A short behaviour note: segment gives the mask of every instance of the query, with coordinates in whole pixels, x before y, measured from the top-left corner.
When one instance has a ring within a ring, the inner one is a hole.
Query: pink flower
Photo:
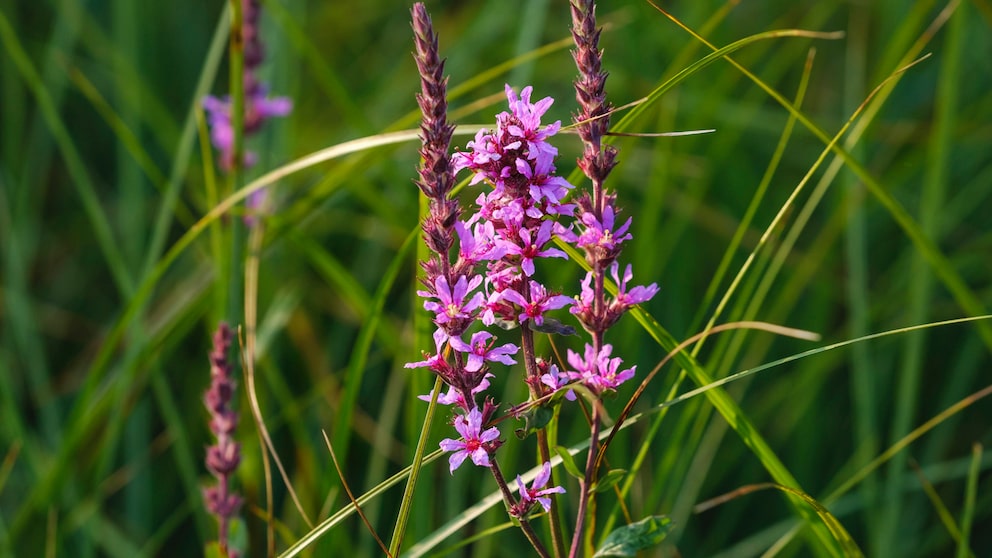
[[[453,225],[460,241],[459,248],[459,257],[469,263],[499,259],[503,256],[504,250],[496,245],[496,237],[492,222],[486,221],[475,224],[474,230],[470,231],[469,224],[459,221]]]
[[[468,169],[475,173],[471,181],[472,185],[486,179],[495,187],[497,192],[502,192],[505,180],[518,173],[516,161],[521,158],[535,161],[538,169],[553,169],[552,163],[557,154],[557,149],[545,140],[557,133],[561,125],[559,120],[541,128],[541,117],[553,103],[553,98],[547,97],[535,103],[530,103],[531,87],[523,88],[519,99],[510,86],[506,84],[505,89],[510,109],[497,115],[496,131],[480,130],[467,146],[471,151],[467,153],[456,152],[452,157],[452,170],[456,173],[463,169]]]
[[[500,293],[504,301],[515,303],[521,307],[522,311],[518,316],[518,320],[521,324],[529,319],[539,326],[544,322],[544,315],[547,311],[564,307],[574,303],[572,298],[562,295],[553,295],[546,290],[544,286],[535,281],[530,281],[530,300],[525,299],[521,294],[514,290],[508,289]]]
[[[517,170],[528,179],[530,186],[529,190],[534,202],[539,202],[546,197],[551,204],[558,204],[573,186],[564,178],[553,174],[555,170],[551,159],[539,159],[534,161],[534,167],[527,161],[518,158],[516,164]]]
[[[505,85],[505,90],[512,114],[516,121],[506,126],[506,130],[511,136],[520,138],[527,142],[529,158],[534,159],[552,161],[557,154],[557,149],[545,140],[557,133],[561,125],[559,120],[541,129],[541,118],[554,102],[553,98],[546,97],[536,103],[531,103],[530,98],[533,88],[529,86],[522,88],[519,100],[509,85]],[[496,117],[499,122],[502,114]]]
[[[592,272],[587,272],[586,276],[581,283],[581,294],[575,297],[575,304],[570,308],[569,312],[576,315],[592,317],[593,313],[593,306],[595,294],[593,289],[591,288]]]
[[[609,358],[612,351],[612,345],[606,343],[597,354],[593,346],[587,344],[582,356],[570,350],[567,353],[567,359],[573,370],[568,373],[573,380],[580,380],[591,390],[597,394],[609,389],[614,390],[621,384],[635,375],[636,366],[619,372],[619,368],[622,363],[622,358]]]
[[[490,467],[489,451],[486,446],[497,439],[499,435],[498,429],[494,426],[482,432],[482,415],[478,408],[473,408],[468,414],[467,421],[465,415],[458,415],[454,422],[454,427],[462,436],[462,440],[445,439],[440,442],[440,448],[444,451],[454,451],[449,460],[449,467],[452,474],[468,456],[477,466]]]
[[[447,339],[447,334],[440,328],[433,333],[436,348],[436,352],[433,356],[424,352],[425,360],[416,362],[406,363],[404,368],[416,368],[427,367],[445,379],[450,376],[452,370],[443,355],[442,350],[444,343]]]
[[[450,405],[454,404],[463,408],[467,408],[464,398],[460,392],[452,386],[449,386],[448,392],[438,395],[437,403],[444,405]],[[490,385],[489,378],[494,377],[494,374],[486,374],[480,383],[472,391],[473,396],[487,389]],[[425,401],[430,402],[433,397],[433,389],[427,395],[419,395],[418,399]]]
[[[647,286],[635,286],[628,292],[626,289],[627,284],[632,278],[632,267],[629,263],[626,268],[622,279],[618,276],[619,262],[614,262],[611,267],[611,274],[618,287],[618,293],[615,298],[614,306],[622,307],[624,310],[631,306],[645,302],[651,299],[659,290],[656,283],[652,283]]]
[[[587,212],[583,213],[580,218],[586,229],[578,238],[577,246],[581,248],[596,247],[611,251],[624,241],[633,238],[627,231],[631,223],[631,217],[621,226],[613,231],[615,224],[615,210],[611,204],[607,204],[604,209],[602,221],[598,220],[594,214]]]
[[[550,388],[553,393],[560,390],[570,382],[570,376],[566,373],[562,373],[556,365],[551,364],[548,373],[543,374],[540,379],[542,383]],[[577,400],[574,391],[570,390],[566,393],[565,398],[571,401]]]
[[[536,503],[541,505],[546,512],[550,511],[551,500],[548,496],[552,494],[561,493],[565,493],[565,489],[560,486],[544,489],[550,479],[551,473],[551,467],[550,462],[545,462],[541,470],[535,478],[530,488],[526,487],[520,475],[515,478],[519,489],[520,498],[517,504],[511,510],[511,514],[521,517],[527,514]]]
[[[465,301],[466,295],[480,285],[483,279],[481,275],[476,275],[469,281],[464,275],[460,276],[453,289],[449,286],[447,278],[443,275],[439,275],[435,280],[434,286],[436,294],[425,291],[416,291],[420,297],[430,297],[435,296],[441,302],[428,301],[424,302],[424,308],[436,314],[435,323],[444,324],[454,320],[463,319],[472,320],[472,312],[484,302],[484,294],[478,291],[469,301]]]
[[[500,362],[507,365],[511,365],[517,362],[510,357],[518,351],[518,347],[511,343],[506,344],[499,347],[493,347],[495,339],[491,333],[483,331],[472,334],[471,343],[464,343],[459,336],[452,337],[448,340],[452,348],[468,355],[465,371],[474,372],[479,370],[485,361]]]
[[[505,249],[505,255],[518,255],[521,259],[521,268],[528,277],[533,275],[535,271],[533,259],[554,257],[568,259],[567,254],[559,249],[552,248],[542,249],[550,240],[553,222],[544,220],[535,235],[528,229],[519,229],[519,243],[504,241],[499,242],[500,246]]]

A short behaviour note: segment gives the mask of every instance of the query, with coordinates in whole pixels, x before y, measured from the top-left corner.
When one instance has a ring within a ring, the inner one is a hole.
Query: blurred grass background
[[[217,204],[232,189],[204,163],[195,113],[202,94],[227,92],[223,2],[0,1],[0,245],[2,249],[0,381],[0,554],[19,556],[182,556],[199,554],[217,528],[203,510],[199,486],[211,481],[202,463],[209,436],[201,396],[208,383],[209,335],[221,318],[241,325],[244,242],[236,208],[195,236],[189,228]],[[908,61],[930,52],[869,110],[857,141],[842,142],[863,173],[825,161],[771,235],[718,320],[757,319],[821,332],[826,344],[900,327],[984,313],[992,306],[992,43],[992,2],[920,2],[666,2],[663,7],[718,46],[774,28],[845,32],[841,40],[782,38],[749,44],[732,57],[786,99],[797,98],[811,47],[815,50],[801,113],[832,137],[877,84]],[[273,213],[266,220],[259,256],[257,383],[261,409],[308,516],[320,520],[347,504],[320,433],[331,435],[353,491],[364,492],[409,463],[427,406],[416,399],[434,380],[401,367],[429,346],[415,342],[415,250],[400,251],[417,222],[416,141],[366,149],[292,173],[272,187]],[[622,259],[634,263],[636,283],[658,282],[663,291],[644,308],[678,340],[699,332],[766,229],[826,144],[737,68],[720,60],[678,84],[631,124],[636,133],[715,128],[714,134],[676,138],[617,138],[622,158],[609,183],[634,219],[634,238]],[[806,492],[821,500],[916,427],[990,383],[990,325],[974,322],[885,337],[794,361],[726,388]],[[294,112],[249,141],[261,160],[244,180],[347,140],[416,127],[416,79],[407,2],[266,1],[262,18],[268,59],[262,70],[273,92],[294,98]],[[992,552],[990,483],[992,403],[983,400],[955,414],[874,471],[829,508],[870,556],[984,556]],[[703,396],[672,407],[655,426],[627,503],[635,516],[670,514],[677,526],[659,556],[758,556],[797,523],[795,513],[776,490],[756,491],[696,514],[692,505],[771,477]],[[565,42],[523,62],[504,64],[568,37],[568,5],[563,0],[429,1],[450,78],[452,112],[459,123],[490,124],[505,82],[556,98],[550,117],[570,120],[574,68]],[[600,6],[608,92],[616,106],[634,101],[710,51],[643,1],[628,0]],[[424,470],[407,539],[413,545],[495,488],[484,471],[462,468],[451,478],[442,460]],[[720,377],[819,345],[752,332],[714,335],[697,356],[711,376]],[[241,388],[243,461],[236,484],[246,496],[252,555],[264,555],[264,479],[258,442]],[[665,353],[630,316],[608,335],[619,354],[645,374]],[[316,556],[376,555],[371,537],[352,518],[306,550]],[[529,552],[523,536],[512,530],[481,538],[455,555],[496,557]],[[278,548],[284,549],[310,530],[275,479]],[[628,467],[648,436],[648,425],[624,432],[608,456],[613,467]],[[402,489],[394,488],[366,508],[380,533],[389,534]],[[508,443],[498,456],[508,475],[534,465],[531,444]],[[670,399],[680,371],[669,367],[650,387],[639,409]],[[445,548],[507,520],[498,505],[439,546]],[[545,277],[569,294],[578,290],[579,265],[553,263]],[[526,396],[515,370],[496,381],[494,393],[509,404]],[[588,431],[575,408],[561,422],[561,443],[577,444]],[[865,184],[866,175],[906,213],[917,241]],[[559,171],[567,176],[581,147],[575,135],[561,135]],[[812,537],[799,537],[782,551],[786,556],[821,553]],[[434,426],[431,447],[447,434],[444,410]],[[599,524],[614,513],[612,495],[602,495]],[[959,547],[957,530],[970,526],[970,546]],[[382,283],[391,265],[399,265],[395,284]],[[929,258],[920,237],[943,255]],[[618,413],[631,386],[609,408]]]

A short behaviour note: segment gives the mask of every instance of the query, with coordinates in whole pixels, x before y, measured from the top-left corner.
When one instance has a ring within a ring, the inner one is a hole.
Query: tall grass
[[[382,553],[353,510],[323,440],[325,431],[365,515],[380,535],[390,535],[427,410],[430,374],[402,368],[429,346],[430,320],[416,301],[420,194],[412,182],[417,162],[416,71],[407,3],[265,1],[263,21],[269,85],[294,99],[294,113],[246,141],[261,161],[229,183],[213,161],[199,104],[205,93],[227,93],[229,12],[224,3],[48,0],[34,3],[0,0],[0,494],[0,556],[198,556],[217,530],[202,506],[203,450],[210,441],[201,395],[208,385],[210,334],[221,319],[241,326],[257,405],[280,463],[265,461],[243,375],[239,382],[243,460],[234,483],[249,503],[242,511],[252,555],[285,552],[317,556],[375,556]],[[987,399],[992,346],[992,246],[991,3],[973,2],[697,2],[662,5],[671,18],[642,0],[601,4],[608,96],[617,107],[647,98],[613,117],[620,162],[607,183],[636,224],[628,255],[643,283],[658,282],[662,292],[608,334],[640,380],[679,343],[721,322],[761,321],[820,333],[816,344],[744,328],[709,334],[688,346],[649,383],[605,459],[629,475],[598,500],[596,543],[612,528],[653,514],[672,517],[673,530],[652,556],[827,555],[856,547],[869,556],[988,555],[992,549],[989,479],[992,405]],[[566,1],[429,2],[450,81],[451,115],[461,147],[501,109],[503,83],[556,98],[550,117],[567,122],[575,108]],[[435,414],[404,538],[406,555],[504,556],[530,553],[526,539],[510,524],[486,472],[463,467],[452,476],[434,448],[447,432],[448,411]],[[240,224],[244,198],[268,187],[275,207],[249,235]],[[545,278],[569,292],[584,273],[581,256],[552,265]],[[524,445],[507,444],[497,457],[508,472],[533,470],[536,456]],[[589,443],[586,423],[560,422],[557,443],[577,451]],[[558,167],[566,175],[582,148],[576,135],[562,134]],[[505,402],[527,397],[518,379],[496,378],[495,390]],[[539,351],[578,349],[575,339],[541,337]],[[636,387],[625,385],[606,409],[615,419]],[[561,500],[565,517],[574,518],[577,486],[562,475],[571,494]],[[658,138],[657,132],[713,128],[713,134]],[[280,464],[299,501],[299,511],[278,470]]]

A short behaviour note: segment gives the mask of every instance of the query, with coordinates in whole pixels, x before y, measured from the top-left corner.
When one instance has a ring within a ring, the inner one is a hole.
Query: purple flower
[[[460,276],[453,288],[449,286],[447,278],[443,275],[439,275],[435,280],[434,284],[436,295],[426,291],[417,291],[418,295],[424,297],[436,296],[440,302],[428,301],[424,302],[424,309],[436,313],[435,324],[445,324],[455,320],[472,320],[472,312],[485,301],[483,293],[477,292],[466,303],[465,298],[468,293],[476,288],[481,284],[483,277],[479,274],[468,280],[464,275]]]
[[[470,457],[477,466],[489,467],[490,465],[488,445],[499,437],[499,432],[496,427],[492,427],[482,432],[482,415],[478,408],[473,408],[468,414],[467,421],[465,415],[460,414],[455,418],[454,427],[462,437],[461,441],[447,438],[441,441],[439,445],[443,451],[455,451],[449,459],[450,473],[454,472],[466,458]]]
[[[557,365],[551,364],[548,372],[541,376],[541,382],[555,392],[561,389],[569,383],[571,379],[567,373],[562,373]],[[570,390],[565,395],[566,399],[573,401],[577,399],[574,391]]]
[[[507,241],[498,241],[499,245],[505,249],[505,255],[520,255],[522,271],[529,277],[533,275],[535,271],[533,259],[554,257],[567,259],[567,254],[559,249],[552,248],[542,249],[550,240],[553,222],[544,220],[535,235],[531,230],[523,228],[519,230],[519,244]]]
[[[612,351],[612,345],[606,343],[598,353],[593,346],[587,344],[582,356],[568,349],[567,359],[573,370],[568,373],[573,380],[580,380],[591,390],[596,393],[611,389],[615,390],[620,384],[633,377],[637,366],[619,372],[619,368],[622,363],[622,358],[609,358]]]
[[[631,306],[645,302],[651,299],[659,290],[656,283],[652,283],[647,286],[635,286],[629,292],[625,289],[627,284],[632,278],[632,265],[627,265],[622,279],[618,276],[619,262],[614,262],[611,267],[611,274],[618,287],[618,293],[615,298],[614,306],[621,307],[625,309]]]
[[[499,259],[504,255],[504,249],[497,246],[493,223],[489,221],[476,223],[473,230],[469,230],[470,224],[459,221],[453,225],[460,241],[459,248],[459,257],[470,265],[480,261],[485,261]]]
[[[206,96],[203,101],[203,107],[206,112],[211,131],[211,142],[221,153],[221,167],[226,170],[233,168],[234,154],[234,134],[231,114],[232,102],[229,96],[222,97]],[[245,104],[244,134],[250,134],[258,130],[265,121],[271,118],[289,115],[292,109],[292,101],[286,97],[268,98],[265,87],[259,86],[253,91],[246,91]],[[257,155],[247,150],[244,154],[243,166],[250,167],[257,161]]]
[[[436,352],[433,356],[424,352],[425,360],[416,362],[408,363],[403,366],[406,368],[415,368],[426,367],[445,378],[449,375],[451,368],[443,356],[442,348],[448,337],[446,333],[440,328],[434,332],[433,337],[436,348]]]
[[[516,165],[518,171],[529,180],[530,188],[530,194],[535,203],[545,198],[552,204],[557,204],[574,186],[565,179],[554,174],[555,168],[551,163],[552,159],[538,159],[534,161],[535,166],[532,168],[529,162],[518,159]]]
[[[468,153],[456,152],[451,156],[452,170],[455,174],[463,169],[468,168],[476,172],[471,180],[470,186],[488,178],[495,183],[497,176],[492,171],[484,173],[483,169],[490,167],[501,159],[500,147],[496,142],[494,136],[485,129],[480,129],[476,134],[475,138],[467,143],[467,147],[473,151]]]
[[[514,303],[520,306],[522,311],[518,316],[518,320],[521,324],[529,319],[536,325],[542,325],[544,320],[543,316],[547,311],[561,308],[575,302],[572,298],[562,295],[553,295],[546,290],[544,286],[535,281],[530,281],[530,300],[525,299],[521,294],[511,288],[501,292],[502,300]]]
[[[546,512],[550,511],[551,500],[548,496],[552,494],[561,493],[565,493],[565,489],[560,486],[544,489],[550,479],[551,473],[551,467],[550,462],[545,462],[541,470],[535,478],[530,488],[526,487],[520,475],[517,475],[516,480],[519,490],[520,498],[518,502],[510,512],[517,517],[523,517],[533,507],[535,503],[540,504]]]
[[[448,392],[438,395],[437,403],[444,405],[450,405],[454,404],[463,408],[467,407],[464,398],[460,392],[452,386],[449,386]],[[487,389],[490,385],[489,378],[494,377],[494,374],[486,374],[482,380],[472,391],[473,396]],[[419,395],[418,399],[425,401],[430,402],[433,397],[433,389],[427,395]]]
[[[615,224],[615,211],[612,204],[606,204],[603,213],[602,222],[589,212],[584,212],[580,218],[586,229],[578,238],[577,245],[582,248],[600,248],[607,251],[614,251],[623,241],[631,239],[632,235],[626,233],[631,223],[631,217],[625,223],[617,229],[613,231]]]
[[[472,334],[471,343],[466,344],[458,336],[450,337],[449,342],[452,348],[468,355],[465,370],[469,372],[478,371],[482,366],[484,361],[499,362],[507,365],[511,365],[517,362],[510,357],[518,351],[518,347],[511,343],[506,344],[499,347],[493,347],[495,339],[491,333],[483,331]]]
[[[595,293],[591,287],[591,283],[593,275],[592,272],[588,272],[581,284],[581,294],[575,297],[575,304],[570,308],[569,312],[584,318],[593,316],[593,312]]]
[[[545,159],[551,161],[557,154],[557,149],[545,140],[557,133],[561,125],[560,120],[548,125],[542,131],[540,119],[554,102],[553,98],[546,97],[536,103],[531,103],[530,98],[533,88],[529,86],[522,88],[519,100],[509,85],[505,85],[505,90],[512,113],[516,120],[508,119],[506,129],[511,136],[520,138],[528,143],[529,159]]]
[[[416,368],[427,367],[433,369],[431,370],[440,371],[438,369],[446,366],[446,362],[441,353],[430,355],[424,352],[425,360],[415,362],[407,363],[403,366],[406,368]]]
[[[554,101],[549,96],[536,103],[530,103],[531,86],[525,87],[518,98],[510,86],[506,84],[505,89],[510,109],[497,115],[496,131],[480,130],[467,146],[471,151],[467,153],[455,153],[452,157],[452,168],[455,173],[466,168],[476,173],[470,183],[474,184],[487,179],[501,195],[506,187],[516,194],[523,186],[523,192],[527,192],[528,180],[518,169],[518,159],[535,160],[535,168],[550,171],[558,150],[545,140],[560,130],[560,120],[542,128],[540,119]]]

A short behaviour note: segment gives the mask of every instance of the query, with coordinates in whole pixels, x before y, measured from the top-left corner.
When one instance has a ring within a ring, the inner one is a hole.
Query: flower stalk
[[[617,219],[620,212],[616,205],[616,195],[605,191],[604,182],[617,163],[617,149],[602,142],[609,128],[610,103],[606,100],[605,83],[608,74],[602,68],[602,51],[598,48],[601,29],[597,27],[595,0],[572,0],[570,7],[572,22],[572,34],[576,47],[572,53],[578,72],[575,86],[578,111],[572,116],[583,145],[583,153],[576,163],[592,183],[592,193],[580,196],[576,202],[581,231],[575,244],[584,250],[586,260],[591,269],[582,283],[582,290],[571,310],[592,338],[591,346],[587,344],[583,356],[568,350],[569,378],[580,381],[595,394],[614,389],[634,375],[636,367],[621,370],[622,359],[612,356],[612,346],[605,343],[605,333],[631,306],[650,300],[658,290],[655,284],[634,287],[627,291],[626,284],[632,277],[631,266],[627,266],[621,279],[617,259],[622,249],[621,244],[630,238],[630,218],[621,224]],[[599,432],[601,425],[600,407],[597,403],[593,408],[590,424],[590,443],[585,471],[580,486],[578,513],[569,557],[582,555],[583,537],[589,520],[587,516],[593,494],[590,489],[597,477],[596,458]],[[605,285],[607,269],[620,289],[613,301],[607,301]]]
[[[521,350],[530,400],[538,404],[555,391],[566,388],[565,399],[575,400],[572,384],[583,384],[582,393],[595,399],[591,428],[594,439],[600,430],[600,397],[633,376],[636,367],[622,369],[622,359],[612,356],[612,346],[604,342],[605,333],[629,307],[652,298],[657,286],[626,288],[633,275],[628,265],[621,280],[617,259],[623,242],[629,239],[630,218],[620,223],[614,195],[605,192],[602,184],[616,162],[616,149],[601,143],[608,127],[609,105],[606,101],[593,3],[572,4],[579,110],[574,119],[585,146],[578,164],[592,181],[592,192],[579,195],[573,203],[566,200],[574,186],[556,174],[557,149],[548,140],[560,130],[561,122],[543,125],[541,120],[554,101],[550,96],[533,102],[531,86],[518,91],[505,86],[509,110],[497,114],[495,130],[480,130],[464,151],[447,157],[452,127],[447,123],[443,63],[437,55],[437,39],[421,4],[414,6],[415,57],[421,74],[422,159],[417,183],[429,206],[422,227],[429,256],[422,260],[424,309],[433,314],[435,351],[407,368],[428,368],[449,387],[447,393],[420,397],[454,407],[452,424],[460,437],[443,439],[439,446],[448,453],[451,474],[466,461],[491,470],[511,516],[518,519],[526,537],[542,557],[547,552],[526,519],[537,504],[549,512],[554,555],[564,557],[566,550],[554,494],[565,492],[560,486],[545,487],[551,479],[549,436],[545,424],[535,428],[542,472],[529,489],[517,477],[521,495],[514,501],[495,456],[503,442],[492,420],[498,404],[484,394],[496,373],[492,364],[515,365],[514,355]],[[583,249],[591,269],[575,299],[558,293],[541,282],[539,271],[545,258],[567,258],[567,254],[550,244],[554,237]],[[550,312],[568,307],[592,338],[581,353],[568,350],[567,370],[537,356],[534,333],[571,334],[575,330],[551,317]],[[596,442],[592,443],[581,488],[579,511],[570,556],[580,554],[595,475]],[[475,200],[477,210],[463,221],[458,200],[449,199],[455,173],[466,169],[474,175],[469,183],[488,186]],[[520,329],[520,348],[510,343],[499,345],[491,332],[472,329],[496,325],[505,330]],[[608,269],[620,288],[616,297],[607,301],[604,285]]]
[[[208,447],[206,453],[206,467],[217,480],[217,485],[205,488],[203,494],[206,510],[218,518],[218,544],[222,556],[236,558],[237,552],[228,546],[230,521],[237,516],[243,499],[230,488],[231,479],[241,460],[240,446],[233,437],[238,421],[238,416],[232,405],[236,383],[233,378],[228,353],[233,335],[227,324],[222,322],[213,336],[213,347],[209,357],[211,368],[211,383],[204,395],[204,403],[210,415],[209,428],[216,438],[216,443]]]

